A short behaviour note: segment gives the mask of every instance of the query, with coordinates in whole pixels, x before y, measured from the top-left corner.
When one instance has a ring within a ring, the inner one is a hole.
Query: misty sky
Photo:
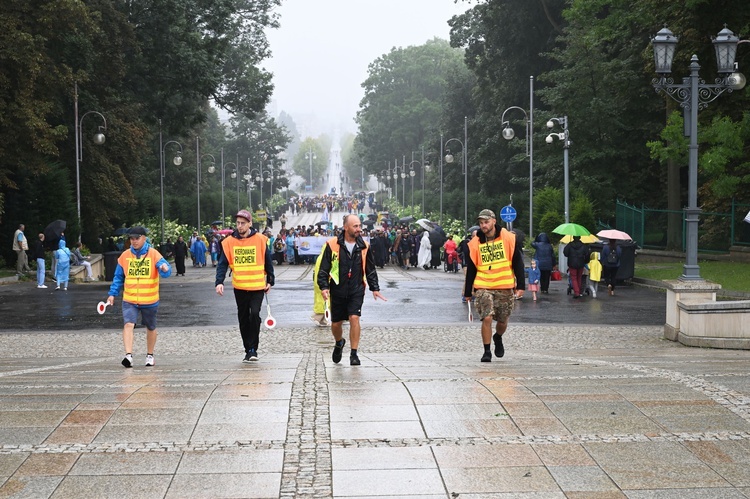
[[[338,126],[345,131],[356,131],[356,126],[353,120],[363,94],[361,83],[366,79],[368,64],[394,47],[419,45],[436,36],[448,39],[449,31],[447,19],[472,7],[470,3],[451,0],[283,0],[279,10],[281,27],[267,32],[273,56],[263,64],[274,76],[274,99],[277,112],[285,111],[299,121],[306,115],[314,114],[319,122],[327,128]]]

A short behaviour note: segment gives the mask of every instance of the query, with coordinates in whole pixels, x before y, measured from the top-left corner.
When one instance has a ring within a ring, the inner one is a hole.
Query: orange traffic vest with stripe
[[[470,257],[477,269],[477,274],[473,285],[475,289],[513,289],[516,285],[512,262],[515,245],[515,234],[502,228],[499,237],[481,244],[478,237],[474,237],[469,243]]]
[[[256,232],[252,237],[240,239],[233,237],[225,238],[222,242],[222,247],[232,271],[232,283],[234,288],[247,291],[264,290],[266,285],[265,264],[265,258],[268,245],[268,237]]]
[[[123,301],[139,305],[148,305],[153,304],[159,301],[159,273],[156,267],[157,262],[163,258],[161,254],[151,246],[142,257],[136,257],[129,249],[122,253],[118,259],[118,263],[123,269],[125,275],[123,293]]]
[[[327,243],[330,247],[333,253],[333,258],[340,262],[340,247],[338,243],[338,239],[339,238],[335,237],[328,240]],[[366,275],[366,258],[369,247],[366,241],[365,246],[361,251],[362,269],[363,281],[366,289],[367,286]]]

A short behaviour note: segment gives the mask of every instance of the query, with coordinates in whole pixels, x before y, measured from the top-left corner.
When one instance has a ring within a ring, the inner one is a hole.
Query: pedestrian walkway
[[[478,327],[438,328],[394,327],[366,328],[360,353],[363,366],[335,365],[330,360],[332,342],[328,331],[311,327],[262,334],[259,363],[241,364],[236,329],[167,331],[161,334],[155,368],[142,367],[140,351],[134,370],[119,367],[119,335],[38,333],[35,344],[51,348],[30,349],[22,337],[0,336],[0,496],[9,497],[392,497],[745,497],[750,495],[750,352],[692,349],[659,339],[657,327],[581,328],[510,326],[506,357],[485,365],[479,362]]]

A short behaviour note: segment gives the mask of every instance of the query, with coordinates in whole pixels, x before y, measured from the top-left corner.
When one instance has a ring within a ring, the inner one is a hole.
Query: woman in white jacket
[[[426,229],[423,233],[420,243],[420,248],[418,254],[418,266],[422,267],[423,269],[428,270],[430,266],[431,256],[431,244],[429,238],[429,233]]]

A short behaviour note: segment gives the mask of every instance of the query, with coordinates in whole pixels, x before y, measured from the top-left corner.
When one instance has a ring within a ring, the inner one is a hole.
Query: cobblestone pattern
[[[297,370],[292,386],[289,416],[286,441],[284,445],[284,460],[283,464],[280,497],[284,498],[305,497],[332,497],[332,466],[328,390],[326,382],[325,366],[319,353],[314,351],[304,356]]]

